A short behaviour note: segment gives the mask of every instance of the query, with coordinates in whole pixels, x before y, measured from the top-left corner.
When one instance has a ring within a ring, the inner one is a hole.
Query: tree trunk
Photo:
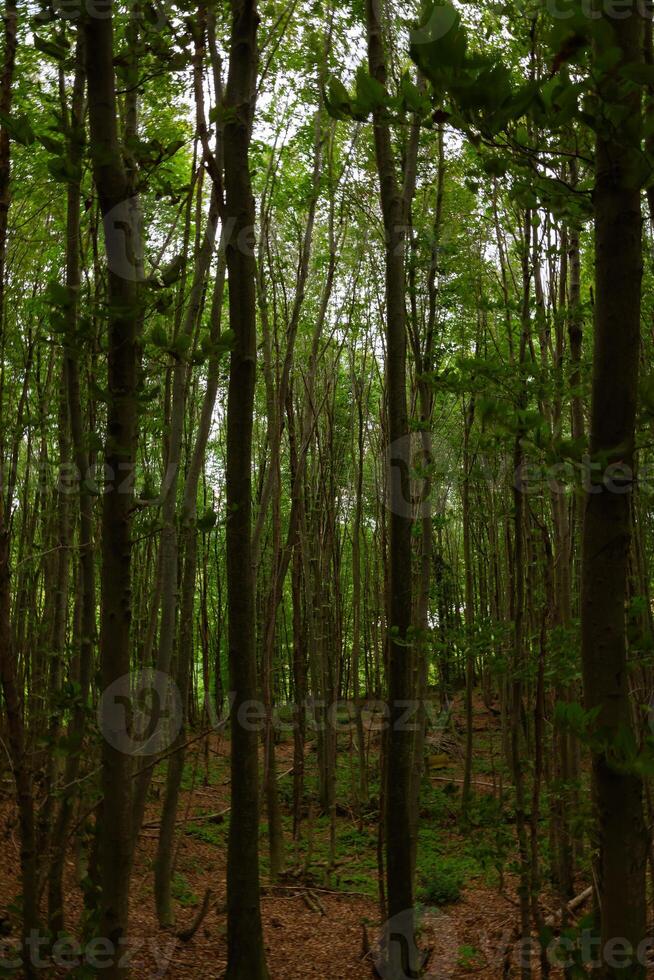
[[[406,390],[405,256],[406,204],[398,183],[389,127],[380,110],[376,109],[373,116],[374,140],[385,234],[386,378],[389,437],[389,578],[388,671],[389,729],[386,786],[386,838],[388,911],[390,923],[388,941],[388,977],[396,978],[418,968],[414,935],[414,912],[412,858],[411,784],[413,733],[400,721],[413,694],[412,652],[409,635],[412,615],[412,566],[411,543],[410,452]],[[383,44],[380,0],[366,0],[369,73],[386,88],[386,57]]]
[[[20,853],[22,892],[22,916],[23,960],[25,975],[29,980],[38,974],[31,961],[29,938],[31,931],[38,930],[39,920],[37,876],[37,861],[32,774],[28,757],[17,655],[12,636],[11,606],[10,535],[11,506],[14,480],[12,472],[5,471],[5,426],[0,424],[0,561],[0,675],[7,719],[9,748],[16,790],[20,836]],[[10,203],[10,168],[11,164],[9,134],[3,124],[0,128],[0,332],[4,331],[6,298],[6,264],[8,215]],[[17,40],[17,8],[14,0],[6,0],[4,8],[4,30],[5,46],[0,87],[0,108],[5,119],[11,112]],[[4,338],[1,333],[0,351],[4,352]]]
[[[631,529],[629,499],[632,478],[640,332],[642,256],[639,178],[641,95],[612,90],[600,93],[627,117],[618,130],[597,137],[594,201],[595,256],[595,319],[590,445],[591,465],[595,464],[588,484],[584,516],[581,596],[583,677],[586,709],[598,711],[593,749],[593,782],[598,821],[598,879],[602,945],[617,936],[637,948],[645,935],[645,886],[646,840],[642,804],[642,782],[620,748],[633,740],[626,655],[625,618],[626,578]],[[634,3],[620,20],[604,15],[604,23],[625,65],[641,61],[641,16]],[[599,972],[603,978],[614,978],[625,973],[605,961]],[[629,977],[645,976],[644,967],[632,966]]]
[[[78,363],[75,355],[80,277],[79,233],[80,223],[80,181],[74,179],[68,184],[67,201],[66,251],[66,285],[69,291],[69,302],[66,309],[67,323],[63,369],[74,458],[78,481],[80,524],[80,545],[81,604],[77,681],[79,689],[69,728],[71,744],[66,762],[64,780],[65,787],[56,819],[53,837],[54,845],[48,883],[48,913],[50,930],[55,935],[64,928],[63,895],[63,876],[66,850],[60,843],[67,838],[74,799],[73,787],[79,772],[87,697],[89,688],[93,638],[95,631],[95,602],[93,548],[93,504],[85,484],[88,468],[88,455],[84,444]],[[76,67],[67,137],[69,157],[74,168],[81,166],[85,77],[84,64],[83,34],[80,30],[76,51]]]
[[[234,335],[228,391],[226,480],[227,500],[226,544],[227,548],[228,630],[230,681],[234,700],[231,715],[231,776],[232,804],[229,833],[227,883],[228,926],[228,951],[227,980],[267,980],[260,910],[258,841],[259,800],[258,734],[245,720],[247,702],[255,700],[257,694],[255,635],[254,580],[252,564],[251,482],[252,438],[256,357],[256,312],[255,265],[252,243],[255,215],[249,168],[249,149],[256,78],[258,17],[255,0],[232,0],[232,29],[225,103],[225,220],[233,224],[227,246],[230,327]]]
[[[100,642],[101,684],[104,692],[130,673],[130,630],[132,606],[130,525],[132,512],[137,410],[136,388],[137,380],[138,286],[141,247],[137,211],[129,187],[118,136],[112,16],[110,2],[101,16],[89,17],[85,23],[85,38],[92,165],[104,226],[108,290],[108,394],[105,463],[106,484],[103,498]],[[128,900],[132,858],[131,788],[132,758],[119,748],[121,732],[115,705],[107,702],[102,719],[105,737],[102,741],[102,801],[98,843],[101,884],[101,935],[114,944],[115,954],[106,974],[111,978],[125,976],[120,946],[126,940],[128,924]],[[116,725],[118,738],[108,737]]]
[[[184,569],[181,587],[181,599],[177,680],[184,716],[186,715],[189,679],[193,664],[193,635],[195,590],[197,569],[197,499],[199,478],[210,432],[219,379],[220,356],[215,352],[210,358],[207,382],[194,449],[186,477],[181,513],[180,545],[184,558]],[[182,723],[168,763],[166,786],[155,865],[155,902],[160,925],[167,926],[174,922],[171,887],[173,868],[173,847],[179,795],[184,770],[186,726]],[[220,338],[225,269],[225,252],[221,242],[215,278],[211,314],[211,341],[215,348]],[[210,695],[205,673],[205,699]]]

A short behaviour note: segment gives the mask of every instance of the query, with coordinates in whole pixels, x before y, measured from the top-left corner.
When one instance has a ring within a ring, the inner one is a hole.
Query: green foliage
[[[455,859],[448,858],[430,861],[429,867],[422,871],[420,877],[420,884],[417,890],[417,896],[420,901],[426,904],[440,906],[457,901],[460,896],[462,886],[465,880],[465,871]]]
[[[25,115],[15,115],[9,116],[4,113],[0,113],[0,121],[7,131],[11,139],[24,146],[30,146],[35,141],[35,135],[29,118]]]
[[[182,907],[187,908],[194,907],[199,904],[199,898],[190,887],[184,875],[179,872],[175,872],[173,876],[171,890],[174,898]]]
[[[273,497],[284,557],[296,531],[290,523],[296,467],[302,468],[300,608],[310,688],[323,686],[320,655],[328,652],[333,685],[351,696],[358,410],[362,417],[360,687],[386,695],[385,639],[425,649],[434,697],[461,698],[468,650],[484,683],[505,691],[521,680],[528,726],[532,721],[541,639],[544,643],[545,753],[567,732],[583,745],[579,787],[561,782],[552,765],[542,790],[538,844],[543,866],[553,868],[548,824],[558,796],[579,799],[568,825],[579,839],[591,829],[586,759],[594,751],[618,772],[654,773],[654,750],[641,704],[636,736],[628,724],[606,729],[599,714],[573,701],[550,707],[561,690],[581,691],[579,623],[551,605],[569,556],[573,611],[578,608],[580,469],[587,437],[572,437],[572,398],[589,405],[594,306],[592,216],[595,135],[622,130],[643,149],[639,185],[650,182],[654,113],[633,133],[619,100],[654,86],[652,65],[622,63],[612,30],[569,0],[570,17],[527,19],[515,5],[428,4],[419,24],[384,23],[389,69],[383,85],[354,54],[364,42],[364,5],[357,1],[331,13],[328,28],[320,5],[298,6],[290,20],[276,1],[261,8],[265,48],[250,158],[257,213],[255,233],[258,311],[252,477],[256,518],[270,464],[271,426],[280,423],[279,495]],[[59,396],[71,352],[78,367],[84,448],[93,467],[81,487],[91,497],[97,620],[100,616],[103,453],[114,437],[106,422],[112,401],[107,328],[111,314],[138,314],[136,501],[130,520],[133,652],[135,663],[157,634],[156,580],[161,528],[161,489],[169,450],[172,377],[182,367],[186,397],[176,521],[207,388],[218,385],[191,529],[197,530],[198,569],[192,619],[194,695],[210,696],[216,663],[226,674],[225,455],[228,361],[235,337],[229,329],[230,283],[217,279],[215,253],[190,330],[182,326],[204,231],[211,185],[188,94],[198,12],[175,2],[165,15],[141,3],[137,44],[131,41],[128,4],[115,3],[114,27],[120,141],[143,216],[145,270],[136,308],[108,307],[107,263],[85,119],[76,131],[69,120],[76,24],[48,6],[31,27],[23,17],[12,108],[0,121],[11,141],[10,205],[2,333],[2,428],[16,481],[11,517],[12,608],[30,739],[56,757],[90,756],[79,793],[97,801],[99,736],[73,737],[68,726],[82,699],[78,678],[81,538],[77,491],[65,515],[51,474],[73,457],[67,399]],[[419,572],[420,544],[429,519],[432,545],[427,629],[386,630],[388,516],[383,505],[387,438],[385,246],[372,118],[387,123],[398,185],[416,133],[418,150],[406,250],[407,390],[412,440],[431,432],[433,456],[413,455],[410,477],[419,489],[431,479],[432,510],[413,509],[413,575]],[[456,901],[465,885],[482,874],[495,883],[517,866],[511,777],[499,733],[474,730],[473,773],[493,774],[498,796],[475,794],[463,816],[456,756],[446,757],[450,783],[424,783],[420,806],[419,895],[432,905]],[[377,736],[370,737],[370,797],[358,811],[355,744],[347,732],[338,739],[336,840],[333,855],[328,816],[321,814],[313,752],[307,754],[301,841],[293,844],[292,859],[309,879],[376,898],[380,789]],[[652,494],[639,470],[635,514],[640,580],[627,612],[628,665],[634,675],[653,666],[647,572],[652,556]],[[294,700],[295,596],[290,569],[281,585],[272,676],[277,704]],[[520,662],[514,653],[515,512],[513,458],[517,446],[525,458],[525,626]],[[257,572],[257,637],[277,564],[271,506],[263,516]],[[66,288],[67,197],[78,183],[80,286]],[[654,380],[644,371],[639,389],[639,460],[651,462]],[[50,654],[60,553],[69,559],[64,649]],[[470,493],[474,621],[466,622],[462,490]],[[210,144],[222,147],[221,128],[239,121],[209,83],[206,89]],[[228,819],[184,824],[187,838],[225,852]],[[654,322],[651,236],[646,228],[642,322]],[[228,9],[211,3],[208,10],[221,52],[230,32]],[[290,840],[293,781],[279,780],[285,835]],[[286,402],[274,405],[294,329],[295,343]],[[532,729],[522,748],[527,794],[533,788]],[[198,898],[181,874],[173,883],[178,901],[192,905]],[[181,785],[185,792],[204,778],[203,767],[186,764]],[[556,511],[549,477],[559,463],[564,507]],[[124,132],[131,94],[138,102],[138,136]],[[207,783],[225,784],[228,766],[212,757]],[[571,364],[571,332],[576,325],[583,339],[580,365]],[[459,966],[474,970],[477,950],[462,945]],[[475,405],[466,460],[462,452],[466,413]],[[93,699],[99,689],[96,636],[92,636]],[[642,361],[652,361],[652,337],[643,330]],[[62,732],[40,739],[55,711]],[[579,298],[572,302],[573,262],[579,261]],[[60,548],[61,514],[70,525],[70,543]],[[434,404],[429,419],[421,409],[421,384]],[[53,691],[38,687],[52,672]],[[430,328],[431,355],[421,356]],[[589,877],[589,847],[580,870]]]
[[[483,963],[483,956],[479,950],[472,945],[464,944],[459,947],[457,958],[457,965],[465,971],[477,971]]]
[[[442,905],[457,901],[466,882],[480,874],[482,870],[474,857],[454,845],[451,852],[447,851],[435,826],[430,825],[419,831],[417,866],[417,898],[421,903],[433,905]]]
[[[197,525],[198,529],[203,532],[207,532],[214,528],[219,517],[213,509],[209,508],[199,517],[198,516]]]
[[[481,794],[473,797],[465,815],[465,831],[467,839],[467,850],[471,857],[485,874],[493,873],[495,879],[501,881],[515,844],[514,829],[511,824],[512,816],[500,803],[494,795]]]
[[[224,824],[218,824],[206,822],[200,823],[190,823],[185,832],[186,835],[204,843],[219,847],[224,846],[226,841],[225,828]]]

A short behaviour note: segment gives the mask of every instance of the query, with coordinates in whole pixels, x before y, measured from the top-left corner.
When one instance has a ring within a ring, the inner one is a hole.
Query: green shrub
[[[443,858],[435,864],[421,878],[421,882],[418,888],[418,898],[427,905],[441,905],[457,901],[460,897],[461,889],[465,879],[463,871],[459,863],[455,859]]]
[[[421,830],[419,836],[417,861],[418,883],[417,896],[425,905],[440,905],[456,901],[460,896],[461,888],[466,881],[479,876],[482,870],[473,856],[460,846],[455,853],[444,853],[444,843],[433,831]]]

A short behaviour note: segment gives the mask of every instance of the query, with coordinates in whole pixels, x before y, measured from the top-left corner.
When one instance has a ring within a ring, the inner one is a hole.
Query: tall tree
[[[409,467],[411,458],[406,389],[406,231],[410,198],[415,184],[415,159],[417,151],[417,137],[410,143],[400,184],[389,124],[382,106],[378,104],[373,113],[373,131],[384,232],[385,280],[386,387],[389,445],[389,571],[388,686],[389,718],[385,806],[387,862],[387,896],[389,920],[393,922],[388,939],[388,968],[392,977],[399,977],[416,968],[414,936],[412,836],[411,803],[413,733],[402,721],[407,705],[414,693],[410,628],[412,624],[412,589],[411,500]],[[384,44],[381,0],[365,0],[369,74],[385,92],[387,83],[387,58]],[[406,936],[403,942],[395,942],[391,936],[396,929]]]
[[[28,755],[21,679],[18,667],[18,651],[13,640],[11,614],[12,595],[11,568],[11,517],[15,477],[12,466],[8,464],[12,454],[6,441],[5,414],[5,370],[4,355],[6,347],[7,245],[9,213],[11,198],[11,153],[8,119],[12,107],[18,36],[18,12],[15,0],[7,0],[4,6],[4,36],[2,74],[0,80],[0,106],[3,116],[0,128],[0,355],[2,359],[0,382],[0,674],[7,718],[10,751],[16,789],[20,829],[20,854],[23,900],[22,934],[23,938],[23,964],[28,980],[35,975],[28,939],[32,931],[38,929],[39,922],[36,843],[32,769]]]
[[[136,437],[139,306],[139,275],[141,250],[139,212],[126,170],[119,134],[114,59],[113,2],[105,0],[85,22],[85,43],[92,168],[103,221],[107,269],[107,430],[104,450],[105,480],[102,515],[102,548],[100,634],[100,668],[102,688],[106,693],[115,684],[123,685],[130,671],[130,630],[132,615],[131,566],[132,551],[131,528]],[[105,737],[102,742],[102,795],[98,846],[101,888],[101,934],[113,944],[114,953],[106,975],[115,978],[126,974],[124,951],[119,944],[127,939],[129,890],[132,862],[132,760],[115,738]],[[104,723],[111,728],[114,712],[106,712]]]
[[[231,718],[231,780],[232,798],[228,850],[228,980],[265,980],[267,976],[260,909],[258,837],[259,808],[258,735],[246,712],[257,695],[256,638],[252,553],[252,438],[256,359],[256,272],[253,245],[255,210],[250,174],[249,153],[256,87],[258,14],[256,0],[232,0],[232,18],[228,74],[224,103],[225,222],[230,230],[226,248],[229,298],[229,324],[233,334],[227,407],[226,522],[229,669],[233,699]]]
[[[598,818],[598,888],[600,900],[602,946],[619,936],[636,950],[645,935],[645,887],[646,833],[643,819],[641,778],[630,765],[628,745],[633,741],[626,648],[625,604],[631,525],[629,496],[632,488],[640,333],[642,258],[641,173],[642,89],[600,70],[600,97],[596,127],[594,207],[595,257],[595,304],[590,446],[591,471],[584,513],[581,596],[583,676],[586,708],[597,713],[593,752],[593,779]],[[618,20],[604,14],[605,39],[596,43],[595,59],[599,64],[608,47],[620,55],[619,66],[636,66],[642,59],[642,19],[636,4],[629,3]],[[609,979],[625,973],[603,957],[600,975]],[[644,966],[632,965],[631,977],[645,976]],[[612,124],[617,112],[621,125]]]

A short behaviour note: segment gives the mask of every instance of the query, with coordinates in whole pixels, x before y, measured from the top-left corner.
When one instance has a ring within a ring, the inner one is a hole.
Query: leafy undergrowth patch
[[[314,753],[307,751],[301,836],[292,840],[292,774],[278,780],[285,842],[285,872],[277,882],[270,882],[265,820],[261,826],[262,913],[271,979],[369,980],[373,975],[373,947],[379,928],[379,811],[378,744],[370,748],[370,799],[359,814],[343,802],[352,799],[355,758],[346,740],[339,750],[335,797],[340,803],[332,819],[320,810]],[[479,731],[480,742],[475,760],[475,778],[491,789],[476,786],[468,812],[461,813],[461,759],[453,757],[424,779],[421,795],[416,875],[421,943],[430,953],[427,977],[455,980],[466,977],[501,978],[505,969],[504,952],[512,937],[518,911],[514,886],[515,837],[510,802],[502,801],[496,786],[501,774],[496,759],[491,766],[492,734],[486,724]],[[221,977],[226,963],[226,858],[229,823],[229,743],[224,734],[188,757],[180,801],[173,888],[178,930],[187,927],[196,916],[208,889],[212,889],[209,911],[192,940],[186,942],[158,928],[154,914],[153,873],[164,773],[156,771],[144,829],[136,856],[131,895],[131,931],[137,946],[131,967],[134,980],[156,976],[211,979]],[[67,927],[75,933],[83,909],[71,851],[67,864],[67,909],[72,910]],[[17,892],[18,851],[15,861],[6,862],[0,873],[1,907]],[[277,747],[279,772],[292,767],[293,745],[288,740]],[[2,809],[10,845],[16,828],[12,804]]]

